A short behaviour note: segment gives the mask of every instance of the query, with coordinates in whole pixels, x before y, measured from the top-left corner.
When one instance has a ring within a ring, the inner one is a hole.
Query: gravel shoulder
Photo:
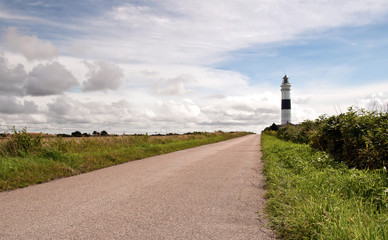
[[[0,193],[0,239],[275,239],[275,236],[267,226],[267,221],[263,216],[265,204],[264,196],[265,192],[260,149],[260,135],[249,135],[244,137],[131,162],[68,178],[58,180],[13,191]]]

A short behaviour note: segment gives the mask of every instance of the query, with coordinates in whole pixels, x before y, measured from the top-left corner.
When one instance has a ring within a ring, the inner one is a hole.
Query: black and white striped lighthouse
[[[291,98],[290,96],[291,84],[289,83],[287,75],[286,74],[283,78],[283,81],[281,87],[281,93],[282,97],[281,106],[281,124],[291,123]]]

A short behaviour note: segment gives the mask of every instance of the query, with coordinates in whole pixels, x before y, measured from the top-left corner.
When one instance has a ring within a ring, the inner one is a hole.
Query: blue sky
[[[349,106],[387,110],[388,98],[387,56],[388,52],[388,0],[340,0],[336,1],[264,0],[213,0],[112,1],[96,0],[74,1],[38,1],[14,0],[0,2],[0,131],[8,131],[11,126],[26,127],[31,131],[59,133],[79,130],[87,132],[104,129],[116,133],[172,132],[230,130],[242,130],[258,132],[268,125],[280,122],[280,84],[285,73],[289,76],[292,86],[292,122],[315,118],[322,114],[334,114],[345,111]]]
[[[388,39],[388,27],[386,22],[363,26],[347,27],[324,31],[317,36],[299,36],[295,40],[284,42],[259,45],[235,51],[230,54],[230,60],[221,63],[216,67],[241,72],[253,79],[259,79],[264,74],[270,74],[279,71],[286,73],[291,71],[296,68],[314,69],[317,68],[335,68],[340,65],[350,67],[349,71],[344,71],[340,83],[344,85],[353,84],[359,84],[383,81],[387,79],[386,71],[387,65],[386,57],[388,53],[388,42],[383,39]],[[308,79],[297,79],[302,82],[310,80]],[[317,75],[323,75],[324,73],[317,71]]]

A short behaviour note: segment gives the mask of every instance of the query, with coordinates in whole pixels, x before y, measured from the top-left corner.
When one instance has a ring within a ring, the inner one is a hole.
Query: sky
[[[373,110],[388,111],[388,0],[148,0],[0,0],[0,132],[10,132],[13,125],[18,129],[26,127],[29,132],[60,133],[105,131],[118,134],[147,133],[180,133],[196,131],[246,131],[259,132],[273,123],[280,124],[281,84],[283,77],[286,73],[291,84],[292,122],[298,123],[308,119],[313,120],[324,114],[331,115],[343,113],[351,106]]]

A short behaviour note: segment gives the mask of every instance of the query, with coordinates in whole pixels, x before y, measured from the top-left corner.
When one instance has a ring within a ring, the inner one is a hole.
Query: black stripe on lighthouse
[[[289,99],[282,99],[282,104],[281,109],[291,109],[291,100]]]

